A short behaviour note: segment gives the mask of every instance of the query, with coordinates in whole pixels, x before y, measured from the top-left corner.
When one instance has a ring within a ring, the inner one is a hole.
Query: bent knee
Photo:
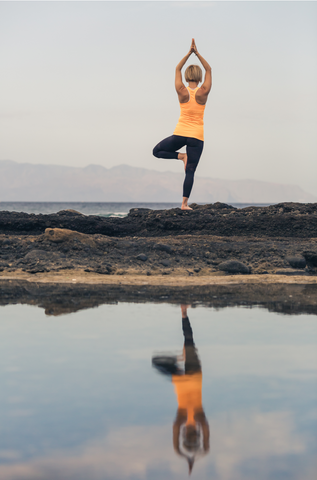
[[[159,158],[159,150],[157,146],[155,148],[154,146],[153,152],[152,150],[153,156],[154,156],[158,158]]]

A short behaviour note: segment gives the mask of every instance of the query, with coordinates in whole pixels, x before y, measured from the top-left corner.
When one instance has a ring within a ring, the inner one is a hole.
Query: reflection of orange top
[[[190,96],[189,102],[184,103],[180,103],[180,109],[181,111],[178,123],[173,133],[175,135],[194,138],[204,141],[204,123],[203,119],[204,115],[205,105],[201,105],[196,102],[195,97],[197,91],[199,87],[193,90],[189,88],[188,89]]]
[[[202,411],[202,372],[197,372],[199,373],[180,375],[172,375],[172,381],[175,387],[175,391],[177,396],[178,404],[178,409],[185,409],[187,412],[187,420],[186,424],[195,425],[194,414],[198,411]]]

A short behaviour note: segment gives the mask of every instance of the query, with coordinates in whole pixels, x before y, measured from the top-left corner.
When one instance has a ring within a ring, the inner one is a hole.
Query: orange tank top
[[[196,102],[195,96],[197,91],[200,88],[198,87],[194,90],[187,88],[190,96],[189,101],[185,103],[180,103],[180,115],[178,123],[173,133],[175,135],[194,138],[204,141],[204,123],[203,119],[204,115],[205,105],[201,105]]]
[[[186,424],[195,424],[195,420],[194,417],[196,412],[202,410],[202,372],[198,372],[194,374],[176,375],[172,375],[172,383],[174,384],[175,390],[177,396],[178,404],[178,409],[185,409],[187,412],[187,420]]]

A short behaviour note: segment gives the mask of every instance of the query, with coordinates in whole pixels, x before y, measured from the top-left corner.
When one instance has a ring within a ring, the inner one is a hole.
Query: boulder
[[[57,215],[67,215],[71,214],[76,215],[80,215],[84,216],[84,214],[80,212],[73,209],[64,209],[66,210],[62,210],[58,212],[57,211]]]
[[[159,244],[154,244],[153,249],[156,250],[165,251],[163,252],[171,253],[172,251],[172,250],[171,246],[165,244],[157,243]]]
[[[295,269],[304,269],[306,266],[306,260],[304,257],[298,256],[293,256],[291,257],[287,257],[286,259],[291,266],[292,267]]]
[[[144,254],[140,254],[136,257],[138,261],[139,260],[140,260],[144,262],[147,261],[148,257]]]
[[[95,246],[95,243],[91,236],[75,231],[66,229],[54,228],[45,228],[44,238],[51,242],[56,243],[69,242],[78,241],[83,244],[93,247]]]
[[[228,260],[219,264],[217,268],[222,271],[233,274],[248,274],[250,273],[250,269],[248,266],[241,262],[237,260]]]
[[[313,252],[305,251],[304,253],[303,251],[303,256],[304,256],[308,266],[315,267],[317,267],[317,252]]]
[[[160,262],[163,266],[168,267],[170,266],[170,262],[167,260],[163,260]]]
[[[93,270],[96,273],[104,275],[108,275],[111,274],[112,270],[110,267],[99,267]],[[89,269],[84,270],[86,271]]]
[[[49,260],[51,257],[51,253],[47,251],[35,248],[31,250],[24,256],[23,260],[26,260],[28,263],[32,261],[43,260]]]

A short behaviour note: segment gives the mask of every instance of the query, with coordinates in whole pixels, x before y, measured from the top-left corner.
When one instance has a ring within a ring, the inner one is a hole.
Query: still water
[[[0,425],[0,480],[39,480],[185,479],[191,473],[192,479],[237,480],[276,480],[285,479],[312,480],[316,478],[317,428],[317,317],[313,315],[282,315],[259,308],[234,307],[219,309],[163,304],[138,304],[118,303],[56,317],[47,317],[42,309],[33,306],[15,305],[0,307],[0,366],[1,370]]]

